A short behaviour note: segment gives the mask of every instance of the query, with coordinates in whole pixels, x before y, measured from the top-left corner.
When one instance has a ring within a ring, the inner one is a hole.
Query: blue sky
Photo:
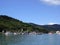
[[[32,23],[36,23],[36,24],[48,24],[48,23],[57,23],[60,24],[60,2],[59,2],[60,0],[58,1],[58,0],[53,3],[52,3],[53,1],[50,1],[49,0],[47,1],[47,0],[43,0],[42,2],[41,0],[0,0],[0,16],[2,13],[3,15],[7,15],[17,19],[22,20],[23,22],[30,22],[30,23],[32,22]],[[58,1],[58,2],[57,1]]]

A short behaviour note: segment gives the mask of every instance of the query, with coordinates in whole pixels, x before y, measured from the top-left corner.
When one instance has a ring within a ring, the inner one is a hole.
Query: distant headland
[[[18,33],[19,34],[23,34],[30,33],[31,35],[31,33],[35,34],[36,33],[40,34],[43,33],[47,33],[51,32],[52,33],[56,33],[56,31],[60,31],[60,24],[48,25],[40,25],[32,23],[26,23],[17,19],[11,17],[6,15],[0,15],[0,32],[8,34],[5,32],[11,32],[15,34]]]

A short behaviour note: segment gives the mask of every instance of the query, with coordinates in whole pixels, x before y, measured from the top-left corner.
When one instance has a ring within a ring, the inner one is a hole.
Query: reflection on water
[[[16,35],[6,36],[2,34],[0,34],[0,45],[60,45],[60,35],[54,34],[50,35],[46,34],[40,35]]]

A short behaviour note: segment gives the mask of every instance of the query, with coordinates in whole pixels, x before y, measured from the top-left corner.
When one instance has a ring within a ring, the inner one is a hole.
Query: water
[[[4,34],[0,34],[0,45],[60,45],[60,35],[56,34],[50,34],[52,35],[47,34],[39,35],[17,35],[5,36]]]

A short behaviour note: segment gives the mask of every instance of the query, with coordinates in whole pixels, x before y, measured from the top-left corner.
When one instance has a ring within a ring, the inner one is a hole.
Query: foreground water
[[[52,35],[47,34],[39,35],[15,35],[5,36],[4,34],[0,34],[0,45],[60,45],[60,35],[56,34],[50,34]]]

